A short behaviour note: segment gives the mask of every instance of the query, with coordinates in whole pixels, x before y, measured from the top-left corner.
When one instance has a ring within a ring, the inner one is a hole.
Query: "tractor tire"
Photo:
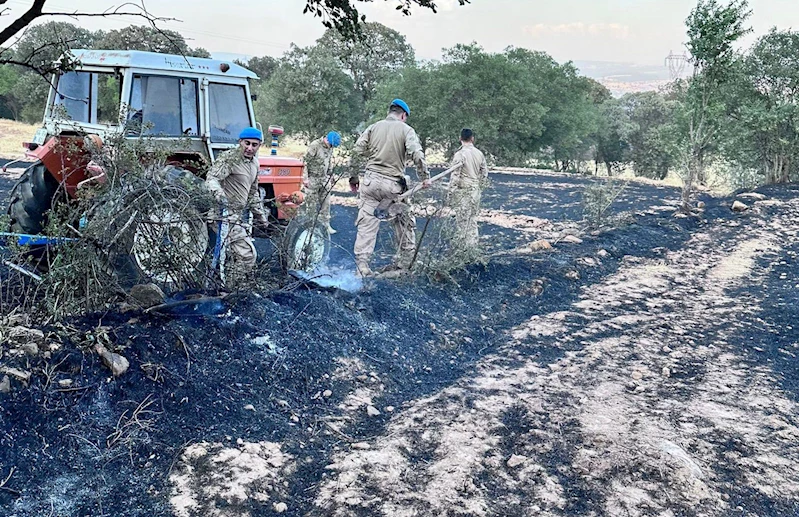
[[[34,234],[40,234],[43,230],[47,223],[47,214],[53,206],[55,197],[59,187],[59,182],[49,173],[41,162],[37,162],[24,171],[19,180],[13,188],[11,194],[11,201],[7,212],[10,217],[10,231],[15,233]]]
[[[110,235],[118,235],[114,244],[108,251],[108,261],[120,286],[127,289],[137,284],[152,282],[167,290],[172,291],[202,286],[207,267],[207,254],[209,247],[209,236],[204,211],[194,203],[191,192],[185,186],[201,181],[189,171],[172,166],[159,189],[160,199],[133,212],[130,207],[121,207],[120,214],[111,226]]]
[[[328,260],[331,246],[330,236],[326,226],[320,222],[304,216],[299,216],[291,220],[286,229],[283,237],[281,249],[281,263],[285,269],[311,272]]]

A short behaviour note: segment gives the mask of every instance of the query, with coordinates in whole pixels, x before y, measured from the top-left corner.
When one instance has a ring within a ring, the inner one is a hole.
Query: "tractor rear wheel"
[[[327,261],[330,253],[330,236],[326,226],[319,221],[302,215],[291,220],[286,229],[283,239],[282,254],[282,262],[287,269],[310,272]]]
[[[36,162],[24,171],[18,182],[13,188],[11,194],[11,201],[7,212],[10,217],[10,230],[15,233],[36,234],[41,233],[47,223],[47,213],[51,210],[60,183],[50,174],[41,162]]]

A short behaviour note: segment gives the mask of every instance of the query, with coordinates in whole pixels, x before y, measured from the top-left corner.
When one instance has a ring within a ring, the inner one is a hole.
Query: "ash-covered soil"
[[[28,386],[13,379],[10,393],[0,395],[0,484],[0,514],[12,516],[254,516],[271,515],[351,516],[792,515],[799,513],[798,332],[796,328],[799,187],[764,188],[765,201],[744,200],[753,208],[740,214],[730,211],[731,199],[708,199],[702,218],[673,218],[677,190],[632,182],[611,208],[619,227],[596,234],[582,231],[581,191],[592,179],[562,174],[493,174],[481,219],[482,241],[492,259],[457,275],[458,286],[426,280],[370,281],[358,293],[301,286],[266,297],[243,296],[221,316],[169,318],[133,313],[95,315],[44,327],[51,357],[11,355],[5,344],[0,363],[33,373]],[[352,269],[354,198],[337,193],[334,205],[334,268]],[[130,360],[129,372],[114,379],[89,347],[98,341]],[[555,243],[551,251],[532,252],[528,244],[543,237]],[[583,242],[562,240],[575,232]]]

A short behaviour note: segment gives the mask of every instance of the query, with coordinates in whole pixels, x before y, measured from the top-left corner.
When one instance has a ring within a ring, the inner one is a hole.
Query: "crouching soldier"
[[[449,184],[447,196],[447,203],[452,209],[455,215],[456,227],[454,243],[456,250],[475,257],[479,250],[478,216],[480,209],[481,194],[488,177],[488,170],[486,160],[482,152],[474,146],[474,132],[470,129],[462,129],[460,137],[461,146],[453,158],[453,166],[462,165],[452,174]]]
[[[308,216],[315,220],[318,216],[318,221],[327,227],[329,234],[337,233],[330,225],[330,194],[336,182],[333,172],[332,160],[334,149],[341,144],[341,135],[337,132],[331,131],[326,135],[310,143],[304,158],[305,164],[303,172],[303,184],[309,188],[309,196],[303,206],[308,210]]]
[[[220,154],[206,175],[206,186],[213,194],[220,205],[222,226],[227,228],[222,231],[222,261],[226,277],[226,283],[229,287],[241,282],[254,268],[256,261],[256,251],[250,235],[248,222],[244,217],[245,210],[249,210],[253,217],[253,224],[258,230],[266,231],[267,219],[259,193],[257,180],[258,168],[257,153],[263,139],[262,132],[256,128],[247,127],[239,134],[239,146]]]

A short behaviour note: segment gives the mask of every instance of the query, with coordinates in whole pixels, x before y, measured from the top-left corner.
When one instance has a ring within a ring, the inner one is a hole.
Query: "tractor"
[[[167,181],[165,188],[180,194],[180,185],[188,180],[200,183],[206,170],[222,152],[238,145],[238,133],[246,126],[257,126],[248,82],[258,77],[242,66],[226,61],[138,51],[72,50],[77,66],[54,76],[41,127],[26,146],[26,158],[33,161],[13,189],[9,209],[11,235],[19,237],[19,242],[52,243],[63,236],[41,237],[55,203],[74,201],[83,186],[103,181],[103,171],[94,168],[89,147],[100,148],[112,141],[136,139],[154,144],[168,144],[170,151],[165,163]],[[290,269],[311,270],[325,260],[331,246],[326,228],[296,214],[302,202],[302,160],[276,155],[281,128],[271,125],[266,132],[271,138],[271,148],[259,157],[258,188],[275,230],[269,237],[284,255],[284,265]],[[154,206],[148,215],[138,214],[134,223],[121,229],[127,231],[122,251],[114,250],[116,269],[131,282],[167,280],[157,267],[159,255],[170,253],[169,244],[191,242],[194,250],[179,257],[187,269],[197,269],[215,248],[213,227],[199,209],[187,219]]]

